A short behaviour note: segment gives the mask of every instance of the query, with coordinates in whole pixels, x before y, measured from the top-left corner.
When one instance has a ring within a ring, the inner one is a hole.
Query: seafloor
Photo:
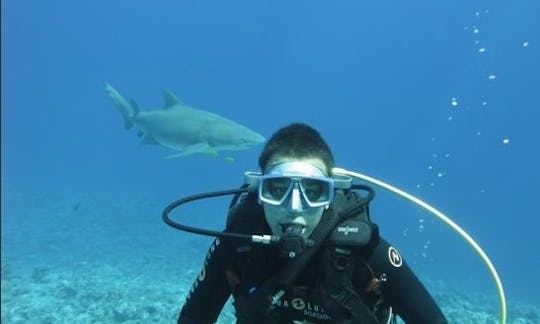
[[[4,185],[2,201],[1,315],[1,323],[174,323],[184,298],[199,270],[210,239],[173,231],[163,224],[160,217],[164,202],[162,197],[131,192],[102,192],[88,189],[85,194],[80,188],[37,190],[24,194],[12,186]],[[425,281],[451,323],[500,323],[496,296],[457,289],[439,281]],[[540,323],[540,307],[508,299],[508,324]],[[228,302],[217,323],[234,323],[234,314]]]
[[[2,288],[1,323],[172,323],[176,321],[179,308],[197,270],[187,268],[156,255],[142,259],[131,264],[115,265],[92,262],[82,262],[70,265],[70,269],[59,267],[39,266],[22,273],[16,273],[10,270],[9,264],[2,265]],[[450,323],[499,323],[498,311],[492,297],[447,289],[439,285],[435,293]],[[519,324],[540,323],[540,308],[508,300],[509,312],[508,323]],[[228,303],[217,323],[234,323],[234,315],[230,304]]]

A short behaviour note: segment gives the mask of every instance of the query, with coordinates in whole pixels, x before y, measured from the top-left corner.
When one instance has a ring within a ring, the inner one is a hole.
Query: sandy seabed
[[[1,310],[1,323],[175,323],[182,303],[198,270],[191,265],[187,268],[163,257],[155,256],[135,263],[114,265],[101,263],[80,262],[69,266],[39,266],[23,271],[16,271],[8,264],[2,263]],[[444,288],[442,284],[434,283],[429,285],[451,323],[499,323],[497,305],[493,305],[493,296],[484,296],[477,293],[469,294]],[[516,303],[508,300],[509,314],[507,323],[518,324],[540,323],[540,307]],[[218,323],[234,323],[234,313],[229,300],[218,320]]]

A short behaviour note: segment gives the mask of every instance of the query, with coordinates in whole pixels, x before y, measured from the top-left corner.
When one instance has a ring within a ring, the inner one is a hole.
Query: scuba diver
[[[214,323],[232,293],[237,324],[294,323],[370,323],[395,323],[398,315],[405,323],[426,324],[448,323],[436,302],[405,261],[396,248],[379,235],[378,228],[369,215],[369,203],[375,194],[369,186],[352,184],[351,179],[333,174],[334,160],[331,150],[317,130],[305,124],[295,123],[279,129],[267,142],[259,158],[260,173],[246,172],[246,188],[241,197],[234,198],[229,211],[224,235],[214,240],[205,259],[203,268],[190,290],[178,318],[179,324]],[[255,243],[242,238],[251,234]]]

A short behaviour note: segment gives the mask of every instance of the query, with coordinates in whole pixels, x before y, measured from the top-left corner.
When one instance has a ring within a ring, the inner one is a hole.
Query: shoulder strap
[[[352,323],[379,324],[380,322],[372,311],[365,303],[363,299],[356,290],[352,282],[353,272],[361,251],[369,251],[378,241],[378,231],[376,225],[370,221],[368,206],[369,200],[365,199],[352,190],[348,194],[350,202],[356,200],[358,206],[350,216],[338,224],[326,241],[320,264],[321,271],[319,297],[327,309],[333,316],[334,320],[338,323],[345,322],[352,320]]]
[[[352,282],[352,274],[356,261],[355,253],[349,248],[341,248],[333,246],[325,248],[321,262],[322,274],[319,292],[319,296],[327,309],[332,315],[336,323],[346,322],[352,319],[351,323],[374,324],[379,324],[380,322],[369,308],[364,302],[362,298],[356,291]]]

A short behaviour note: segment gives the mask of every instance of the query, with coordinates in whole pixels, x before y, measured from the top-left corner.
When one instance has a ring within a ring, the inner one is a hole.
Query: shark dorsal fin
[[[168,89],[164,88],[162,91],[164,102],[164,109],[167,109],[178,104],[181,104],[180,100],[178,100],[176,96]]]

